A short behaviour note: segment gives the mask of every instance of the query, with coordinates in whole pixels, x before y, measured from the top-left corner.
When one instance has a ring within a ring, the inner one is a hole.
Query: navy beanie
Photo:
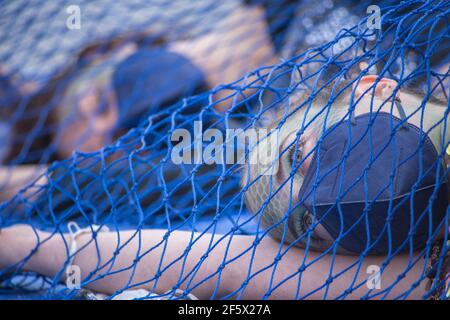
[[[429,232],[435,232],[445,217],[448,204],[445,169],[433,144],[428,136],[418,128],[408,122],[407,128],[402,128],[400,120],[387,113],[380,112],[377,116],[366,114],[358,116],[356,124],[349,127],[345,121],[329,129],[315,154],[299,194],[299,199],[304,205],[339,243],[347,251],[359,254],[365,251],[371,254],[385,254],[396,251],[408,251],[411,245],[416,249],[423,247],[430,236]]]
[[[192,94],[205,87],[206,82],[202,71],[191,63],[186,57],[166,50],[162,48],[155,49],[141,49],[133,54],[116,66],[113,77],[113,85],[118,102],[121,126],[130,126],[135,125],[141,115],[147,114],[151,111],[156,111],[156,109],[174,102],[185,96]]]

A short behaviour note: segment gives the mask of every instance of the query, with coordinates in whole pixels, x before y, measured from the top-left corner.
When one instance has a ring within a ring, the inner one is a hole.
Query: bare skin
[[[169,50],[183,55],[187,57],[205,73],[209,87],[214,88],[220,84],[229,83],[262,66],[276,64],[278,60],[270,39],[267,25],[264,16],[264,10],[258,6],[244,6],[231,15],[225,17],[208,32],[194,39],[178,41],[169,45]],[[215,107],[219,112],[224,112],[230,107],[231,99],[226,97],[232,94],[232,90],[223,89],[214,94]],[[245,80],[247,84],[254,82],[257,77],[253,76]],[[255,90],[248,89],[243,92],[246,96]],[[245,83],[240,85],[245,88]],[[238,95],[238,99],[243,98]]]
[[[34,192],[40,187],[47,184],[47,179],[43,174],[48,167],[44,165],[18,165],[16,166],[0,166],[0,202],[8,200],[18,193],[21,189],[29,185],[33,182],[33,184],[22,196],[32,197]]]
[[[109,80],[113,71],[114,64],[132,54],[136,49],[135,44],[127,44],[112,52],[110,58],[104,58],[106,62],[102,61],[96,61],[90,66],[84,69],[69,86],[61,102],[61,107],[55,109],[57,119],[59,126],[54,139],[58,154],[62,158],[69,158],[74,150],[78,150],[84,152],[93,152],[108,144],[112,138],[115,129],[118,123],[119,113],[117,102],[113,90],[109,84]]]
[[[231,294],[242,299],[259,299],[272,289],[269,299],[290,299],[306,297],[310,299],[338,299],[346,289],[361,285],[348,295],[346,299],[357,299],[365,295],[369,290],[366,285],[368,277],[366,270],[369,265],[381,265],[387,258],[379,256],[370,256],[363,259],[358,270],[359,257],[339,255],[325,255],[306,268],[302,274],[300,290],[298,294],[299,276],[295,275],[281,285],[276,287],[282,281],[295,273],[305,260],[306,265],[322,254],[293,247],[286,251],[286,246],[280,247],[279,243],[267,237],[263,238],[255,250],[253,245],[255,238],[251,236],[235,236],[222,239],[203,262],[195,275],[189,285],[187,280],[180,282],[180,289],[193,288],[192,293],[201,299],[216,298]],[[170,289],[179,282],[183,262],[185,263],[183,277],[196,268],[210,245],[212,235],[208,234],[201,236],[194,234],[195,242],[186,258],[184,250],[191,241],[192,232],[175,231],[158,246],[165,234],[166,230],[143,230],[139,233],[128,231],[99,233],[95,242],[90,234],[81,235],[77,240],[79,251],[76,255],[73,263],[81,268],[83,279],[92,272],[91,280],[98,276],[113,272],[102,279],[90,282],[87,287],[95,291],[110,294],[131,285],[141,284],[130,289],[144,288],[152,292],[162,293]],[[65,268],[70,240],[67,234],[51,234],[36,230],[26,225],[18,225],[1,230],[0,235],[0,268],[11,266],[28,257],[40,238],[41,243],[38,249],[25,264],[24,269],[33,271],[52,277]],[[404,255],[394,257],[385,270],[381,279],[381,289],[371,291],[372,294],[379,294],[376,298],[394,298],[409,290],[415,281],[420,280],[424,269],[424,259],[420,259],[414,264],[415,258]],[[419,299],[426,292],[423,281],[404,298]],[[217,272],[223,260],[228,262],[221,275],[219,283]],[[336,277],[327,288],[326,281],[330,274],[330,265],[333,265],[332,274]],[[389,290],[388,289],[408,267],[412,266],[405,276]],[[116,256],[113,263],[108,263],[118,248],[119,236],[122,248]],[[274,259],[280,252],[284,253],[275,268]],[[161,275],[156,283],[154,278],[160,264]],[[244,289],[239,290],[249,275],[253,275]],[[208,277],[212,278],[199,285],[200,281]],[[214,235],[213,244],[218,240],[220,236]],[[98,266],[106,263],[105,267],[98,271]],[[165,255],[161,254],[165,245]],[[348,270],[337,276],[342,270]],[[212,295],[217,286],[216,295]],[[148,249],[154,249],[144,254]]]

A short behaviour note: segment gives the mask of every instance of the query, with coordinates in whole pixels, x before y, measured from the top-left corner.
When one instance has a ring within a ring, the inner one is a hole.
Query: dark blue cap
[[[185,96],[192,94],[205,86],[205,78],[201,70],[194,65],[185,57],[179,54],[168,51],[162,48],[154,49],[141,49],[123,61],[116,67],[113,77],[113,85],[117,98],[120,111],[121,125],[131,125],[135,118],[143,114],[147,114],[151,111],[174,102]]]
[[[381,112],[377,114],[365,114],[354,118],[354,124],[345,121],[328,129],[318,146],[299,194],[299,199],[318,221],[345,250],[355,253],[385,254],[389,252],[409,250],[411,242],[415,250],[424,246],[430,237],[429,231],[434,232],[445,216],[448,203],[444,166],[432,142],[424,132],[411,124],[402,127],[402,121],[389,114]]]

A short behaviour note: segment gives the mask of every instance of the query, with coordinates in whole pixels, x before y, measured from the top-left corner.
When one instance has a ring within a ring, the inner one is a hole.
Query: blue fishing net
[[[279,262],[297,244],[288,233],[289,218],[300,204],[293,204],[276,219],[266,221],[265,210],[276,201],[292,202],[292,176],[280,182],[268,179],[271,191],[251,209],[246,198],[262,176],[250,176],[249,158],[270,132],[251,145],[225,133],[230,130],[255,130],[259,128],[278,128],[294,116],[296,111],[307,109],[327,89],[328,97],[322,107],[325,114],[342,92],[339,85],[342,81],[349,89],[364,76],[375,74],[396,80],[400,88],[413,87],[421,96],[418,113],[437,98],[447,109],[433,127],[446,123],[449,88],[449,3],[445,1],[385,1],[381,3],[381,29],[371,28],[366,10],[371,3],[363,1],[326,1],[319,5],[306,1],[189,1],[185,4],[175,1],[60,1],[26,3],[19,1],[0,3],[0,81],[0,165],[0,228],[29,223],[33,228],[56,234],[69,232],[68,223],[75,222],[81,227],[107,226],[111,232],[135,230],[137,238],[142,230],[167,229],[166,235],[154,250],[163,247],[172,234],[181,231],[196,232],[179,261],[188,256],[192,244],[202,237],[217,235],[218,243],[226,243],[236,235],[255,238],[251,251],[267,236],[287,244],[265,268],[276,268]],[[63,280],[68,261],[53,277],[45,277],[23,267],[34,251],[18,264],[0,269],[1,290],[6,296],[70,299],[89,296],[86,287],[112,274],[107,264],[114,264],[114,256],[83,279],[78,288],[68,288]],[[321,289],[325,299],[332,280],[341,277],[345,270],[333,271],[334,258],[338,255],[334,247],[293,267],[285,279],[273,279],[261,298],[268,298],[289,279],[299,278],[298,290],[290,298],[308,298]],[[234,160],[214,162],[205,155],[199,161],[195,150],[207,150],[211,141],[194,139],[184,147],[192,151],[189,162],[174,163],[174,131],[183,130],[192,136],[212,129],[224,134],[226,142],[235,142],[225,155]],[[423,264],[423,270],[397,298],[405,299],[430,273],[425,269],[437,231],[430,229],[429,238],[415,254],[408,257],[405,269],[379,290],[367,289],[360,298],[386,298],[411,268]],[[184,298],[209,278],[219,275],[233,261],[224,254],[220,266],[203,280],[192,281],[205,259],[184,270],[190,276],[177,280],[169,293],[150,292],[142,298]],[[302,274],[330,255],[328,280],[309,291],[300,289]],[[210,298],[239,298],[260,271],[243,264],[248,274],[242,284],[222,297],[211,291]],[[438,268],[444,268],[449,225],[448,210],[435,229],[445,230]],[[81,28],[74,30],[66,26],[70,4],[81,9]],[[355,276],[335,298],[342,299],[366,284]],[[82,119],[90,117],[103,121],[114,119],[96,142],[99,125]],[[441,272],[435,270],[435,280],[423,298],[428,298],[442,285]],[[379,268],[384,271],[400,252],[394,250],[386,253]],[[127,284],[105,298],[111,298],[137,287],[131,276]],[[445,129],[438,153],[439,161],[444,161],[447,144]],[[348,269],[361,268],[364,253],[348,264]],[[438,174],[437,186],[445,184],[447,172]],[[290,147],[285,147],[274,160],[283,160]],[[149,274],[147,282],[157,281],[164,268],[155,275]],[[279,197],[286,184],[290,192]],[[311,232],[306,232],[299,238],[307,240]],[[407,240],[404,249],[412,251]],[[151,249],[137,258],[151,254]],[[306,244],[305,257],[311,248]]]

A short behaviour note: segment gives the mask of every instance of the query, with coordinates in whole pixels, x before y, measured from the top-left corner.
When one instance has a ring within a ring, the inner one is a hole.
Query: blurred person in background
[[[31,172],[34,164],[47,164],[53,161],[70,157],[73,151],[94,152],[109,144],[128,130],[136,126],[150,115],[182,98],[237,80],[250,71],[257,68],[277,61],[264,17],[264,10],[259,6],[241,5],[199,35],[169,40],[152,34],[151,28],[133,33],[124,33],[111,39],[98,41],[79,49],[75,62],[55,75],[43,87],[28,85],[29,89],[19,100],[21,106],[15,122],[4,121],[0,129],[12,126],[8,156],[15,164],[29,164]],[[218,90],[212,99],[218,112],[224,112],[231,106],[231,99],[220,101],[226,97],[226,90]],[[247,90],[245,94],[249,94],[253,90]],[[8,197],[16,191],[8,192]]]

